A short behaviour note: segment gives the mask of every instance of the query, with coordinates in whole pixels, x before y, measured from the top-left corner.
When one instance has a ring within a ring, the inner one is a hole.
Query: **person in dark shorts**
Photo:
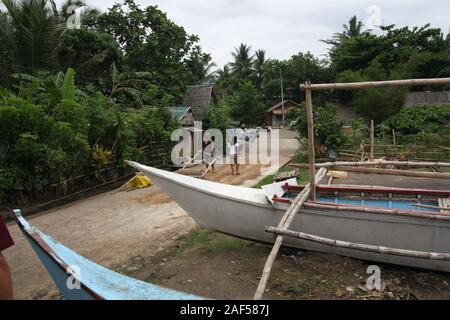
[[[7,228],[0,215],[0,300],[13,300],[13,290],[11,274],[9,266],[3,254],[3,251],[9,248],[14,245],[14,243]]]

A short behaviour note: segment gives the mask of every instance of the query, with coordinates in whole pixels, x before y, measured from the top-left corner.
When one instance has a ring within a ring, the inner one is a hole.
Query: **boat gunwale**
[[[23,231],[27,237],[42,250],[47,257],[51,260],[63,271],[69,276],[73,276],[80,284],[80,285],[85,292],[90,295],[96,300],[104,300],[106,299],[97,293],[92,289],[84,284],[82,280],[75,274],[69,266],[47,243],[47,241],[42,238],[40,234],[41,231],[28,223],[23,217],[20,211],[16,210],[13,210],[13,215],[19,228]],[[27,226],[24,225],[23,221],[24,221],[29,225]]]
[[[215,193],[209,189],[197,187],[179,179],[170,176],[175,175],[181,176],[184,178],[196,179],[176,173],[166,171],[150,167],[131,161],[127,161],[127,164],[144,173],[157,176],[162,179],[168,180],[173,183],[186,187],[190,189],[216,197],[232,201],[236,201],[261,207],[274,209],[278,211],[283,211],[287,209],[285,207],[273,206],[265,195],[264,196],[267,202],[263,203],[258,201],[251,201],[237,197],[228,196],[222,193]],[[384,211],[386,215],[392,215],[394,214],[400,217],[423,219],[429,220],[450,221],[450,215],[440,214],[441,213],[431,214],[418,214],[417,211],[409,210],[402,210],[387,208],[363,206],[357,206],[353,205],[348,211],[355,211],[368,214],[379,215],[382,213],[361,210],[361,208],[375,209]],[[307,201],[306,203],[310,203],[328,206],[325,210],[332,210],[346,205],[342,204],[339,206],[333,203],[323,202],[323,203],[311,201]],[[263,193],[262,189],[255,189],[236,186],[227,185],[225,186],[242,189],[249,189],[253,191],[260,191],[262,195]],[[203,180],[203,181],[213,185],[226,185],[217,182]],[[147,172],[146,168],[152,169],[152,172]]]
[[[149,167],[144,165],[133,162],[127,162],[133,167],[141,171],[146,174],[154,175],[162,179],[168,180],[176,184],[181,185],[190,189],[214,196],[216,197],[234,201],[235,200],[240,202],[258,206],[266,208],[276,208],[271,205],[264,193],[262,189],[247,188],[243,187],[224,184],[212,181],[202,180],[202,181],[212,185],[221,185],[235,188],[239,189],[250,190],[255,193],[259,193],[267,201],[261,202],[256,200],[252,201],[244,199],[237,197],[227,195],[223,193],[218,193],[205,188],[201,188],[184,181],[180,180],[158,172],[147,172],[144,168],[146,167],[171,174],[175,174],[183,177],[184,178],[191,178],[197,181],[197,179],[180,174]],[[133,164],[137,164],[137,167],[133,165]]]

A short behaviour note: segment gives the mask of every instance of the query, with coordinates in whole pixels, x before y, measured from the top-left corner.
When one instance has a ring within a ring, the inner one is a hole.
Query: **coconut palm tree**
[[[342,26],[344,30],[343,32],[337,33],[334,34],[332,39],[330,40],[324,40],[323,42],[334,45],[338,45],[339,44],[343,41],[347,39],[351,39],[359,36],[363,34],[371,31],[370,29],[363,31],[364,25],[363,21],[358,20],[357,16],[353,16],[349,21],[348,24],[345,24]]]
[[[253,73],[255,81],[255,85],[260,88],[262,83],[264,72],[264,66],[265,66],[267,62],[266,57],[266,51],[264,50],[257,50],[255,53],[255,57],[253,65]]]
[[[232,54],[234,60],[231,64],[231,72],[238,82],[238,83],[242,83],[249,80],[253,71],[253,64],[254,56],[250,55],[251,47],[245,44],[241,44]]]
[[[215,62],[211,62],[207,61],[203,66],[202,84],[208,84],[213,83],[218,79],[218,75],[217,71],[219,70],[213,70],[213,68],[217,67],[216,63]]]
[[[50,57],[59,37],[63,31],[59,20],[55,2],[52,0],[23,0],[19,2],[14,0],[0,0],[6,10],[6,17],[0,25],[0,45],[8,55],[8,60],[21,71],[26,72],[47,68],[52,62]]]
[[[82,1],[76,0],[65,0],[59,9],[54,0],[0,0],[0,3],[4,5],[5,10],[0,17],[0,52],[5,54],[9,64],[12,65],[15,72],[27,72],[31,73],[37,70],[52,70],[55,61],[54,54],[58,41],[63,34],[67,27],[67,20],[72,13],[69,9],[72,6],[79,7],[83,7],[82,16],[90,16],[98,12],[85,6]]]

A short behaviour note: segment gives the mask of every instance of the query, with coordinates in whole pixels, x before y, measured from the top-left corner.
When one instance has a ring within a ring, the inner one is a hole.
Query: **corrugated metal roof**
[[[178,121],[179,121],[188,113],[191,108],[189,107],[180,106],[176,106],[174,107],[170,107],[169,110],[172,116],[172,118],[177,120]]]

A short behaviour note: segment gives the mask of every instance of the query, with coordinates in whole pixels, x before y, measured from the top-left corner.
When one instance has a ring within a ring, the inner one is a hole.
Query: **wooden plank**
[[[343,248],[354,249],[364,251],[400,256],[416,258],[422,259],[437,260],[450,261],[450,253],[442,253],[426,252],[411,250],[399,249],[380,246],[363,244],[350,242],[331,239],[314,235],[271,227],[266,227],[266,232],[274,233],[274,234],[286,236],[294,238],[301,239],[324,244],[331,246]]]

